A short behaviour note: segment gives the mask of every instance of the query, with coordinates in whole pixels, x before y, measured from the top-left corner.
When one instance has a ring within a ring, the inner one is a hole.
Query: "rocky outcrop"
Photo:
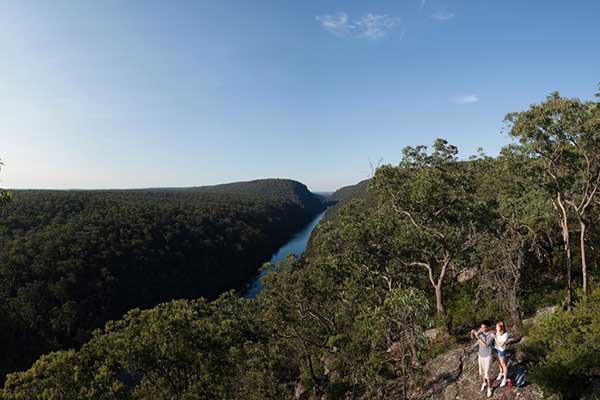
[[[382,399],[391,400],[479,400],[486,399],[485,393],[480,393],[481,381],[478,371],[477,354],[477,346],[464,346],[447,352],[436,357],[426,364],[423,369],[423,375],[410,381],[405,395],[401,380],[391,381],[381,387],[377,394],[364,397],[360,400]],[[493,381],[494,391],[491,399],[503,399],[535,400],[548,399],[536,384],[530,384],[522,388],[499,387],[499,381]],[[514,359],[515,348],[509,353],[509,376],[513,376],[510,371],[525,367]],[[498,363],[494,361],[491,372],[493,379],[499,373]]]
[[[429,329],[424,332],[425,337],[431,342],[433,342],[441,339],[448,336],[448,334],[447,329],[443,328],[431,328],[433,329]]]
[[[477,276],[478,271],[478,267],[470,267],[460,271],[457,276],[456,279],[458,283],[463,283],[468,281],[472,279],[476,276]]]
[[[481,380],[478,373],[477,352],[477,346],[467,346],[450,351],[435,358],[425,366],[425,375],[422,381],[413,382],[415,389],[411,390],[409,398],[415,400],[426,400],[441,399],[445,400],[456,399],[473,400],[485,398],[485,395],[480,392]],[[532,400],[545,399],[539,386],[531,384],[521,388],[499,387],[499,381],[493,381],[494,390],[492,399],[510,399],[517,398],[525,400]],[[509,361],[509,377],[511,370],[521,366],[511,357]],[[494,361],[491,372],[492,377],[496,377],[499,371],[498,364]]]
[[[549,306],[537,310],[534,316],[531,318],[526,319],[522,321],[523,326],[526,330],[531,328],[533,326],[542,318],[549,315],[553,315],[557,311],[557,307],[555,306]]]

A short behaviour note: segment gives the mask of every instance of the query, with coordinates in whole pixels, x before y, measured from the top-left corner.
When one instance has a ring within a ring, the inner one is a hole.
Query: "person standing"
[[[492,355],[492,349],[494,342],[494,338],[490,330],[491,322],[486,320],[481,323],[480,330],[471,330],[471,336],[478,341],[479,349],[478,359],[479,373],[482,379],[481,393],[487,388],[487,396],[488,398],[492,396],[492,388],[490,376],[490,370]]]
[[[499,387],[503,387],[506,385],[508,376],[508,369],[506,359],[506,345],[508,341],[509,337],[508,333],[505,328],[503,321],[498,321],[496,325],[496,332],[493,336],[495,340],[495,349],[496,349],[500,366],[500,372],[496,380],[502,380]]]

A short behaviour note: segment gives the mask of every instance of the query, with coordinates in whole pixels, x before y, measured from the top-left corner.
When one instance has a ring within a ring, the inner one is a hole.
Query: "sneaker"
[[[485,390],[486,386],[487,386],[485,382],[483,383],[482,384],[480,391],[483,392]]]
[[[500,387],[504,387],[507,383],[506,379],[503,379],[501,383],[500,382]]]
[[[488,388],[487,392],[487,396],[489,399],[492,395],[492,389],[490,388]]]
[[[500,380],[503,378],[504,374],[501,372],[500,372],[496,379],[496,380]]]

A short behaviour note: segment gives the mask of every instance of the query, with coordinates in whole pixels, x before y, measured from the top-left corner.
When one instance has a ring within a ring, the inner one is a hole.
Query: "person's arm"
[[[484,346],[487,346],[487,344],[485,340],[481,338],[482,334],[481,332],[477,332],[477,337],[476,337],[479,343]],[[488,337],[489,339],[489,336]]]

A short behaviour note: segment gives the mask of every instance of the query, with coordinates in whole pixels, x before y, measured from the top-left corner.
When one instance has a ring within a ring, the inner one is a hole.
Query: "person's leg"
[[[499,357],[500,366],[503,373],[503,377],[502,381],[500,385],[502,387],[506,385],[506,381],[508,377],[508,369],[505,357]]]
[[[487,384],[487,397],[491,397],[492,395],[492,385],[490,377],[490,373],[491,363],[492,357],[490,356],[485,358],[485,360],[483,364],[484,370],[485,383]]]
[[[496,351],[493,352],[496,354],[496,358],[498,359],[499,363],[499,372],[496,378],[496,380],[501,380],[503,376],[503,370],[502,366],[500,362],[500,353]]]
[[[481,378],[482,382],[481,388],[480,391],[482,392],[485,390],[486,386],[486,380],[485,376],[483,359],[480,357],[478,357],[478,364],[479,374]]]

